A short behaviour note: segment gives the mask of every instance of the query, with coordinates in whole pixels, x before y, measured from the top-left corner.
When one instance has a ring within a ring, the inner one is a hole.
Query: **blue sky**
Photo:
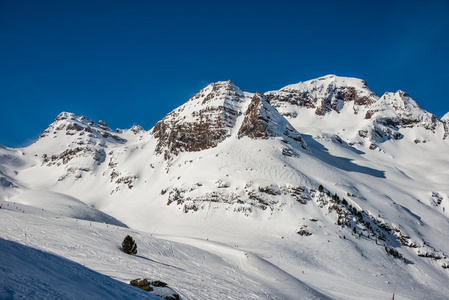
[[[67,111],[86,116],[94,121],[105,120],[111,128],[128,128],[137,124],[148,130],[168,113],[188,100],[192,95],[211,82],[230,79],[243,90],[249,92],[274,90],[290,84],[330,74],[362,78],[378,94],[399,89],[407,92],[426,110],[441,118],[449,109],[449,0],[412,1],[343,1],[243,1],[154,1],[42,0],[36,1],[0,0],[0,144],[11,147],[18,147],[32,143],[60,112]]]

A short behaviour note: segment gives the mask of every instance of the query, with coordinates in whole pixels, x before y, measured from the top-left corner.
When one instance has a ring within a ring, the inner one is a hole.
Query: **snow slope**
[[[205,240],[191,240],[187,238],[178,238],[183,244],[159,238],[147,233],[139,232],[103,223],[92,222],[66,217],[50,217],[43,211],[12,202],[6,202],[6,206],[1,209],[2,237],[1,259],[0,280],[3,284],[1,293],[13,299],[22,298],[70,298],[99,299],[103,298],[126,299],[145,298],[136,288],[130,288],[115,280],[126,282],[141,277],[165,281],[173,290],[158,292],[163,296],[179,293],[183,299],[218,299],[226,297],[237,299],[278,299],[291,298],[298,294],[304,295],[304,299],[321,299],[325,297],[302,282],[257,256],[229,246]],[[128,233],[134,237],[138,246],[138,254],[133,257],[120,251],[120,243]],[[21,281],[15,279],[20,278],[27,282],[27,286]],[[81,286],[84,292],[93,294],[83,294],[80,290]],[[54,198],[56,206],[61,204]],[[92,271],[101,272],[104,276]],[[71,283],[59,284],[67,281]]]
[[[88,206],[81,201],[73,197],[64,194],[48,191],[41,191],[33,190],[23,192],[9,199],[9,201],[26,205],[33,209],[37,208],[46,212],[50,212],[52,216],[61,216],[74,218],[84,220],[99,222],[119,226],[126,227],[126,225],[98,210]]]

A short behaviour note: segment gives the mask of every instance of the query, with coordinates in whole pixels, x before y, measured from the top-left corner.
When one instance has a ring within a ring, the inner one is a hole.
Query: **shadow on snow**
[[[351,159],[342,157],[334,156],[330,154],[328,149],[314,139],[313,140],[312,136],[303,134],[302,136],[306,141],[307,145],[312,149],[317,151],[313,151],[314,155],[321,160],[325,162],[342,170],[350,172],[356,172],[380,178],[385,178],[385,172],[367,167],[358,165],[354,163]],[[354,148],[350,147],[351,150],[358,154],[363,154],[363,152]]]

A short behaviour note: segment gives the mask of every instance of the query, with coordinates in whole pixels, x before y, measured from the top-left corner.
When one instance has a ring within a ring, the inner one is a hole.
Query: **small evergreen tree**
[[[133,238],[129,235],[127,235],[123,241],[122,244],[122,251],[128,254],[133,255],[137,254],[137,245]]]
[[[323,192],[324,188],[322,185],[319,185],[319,189],[318,187],[319,192]]]

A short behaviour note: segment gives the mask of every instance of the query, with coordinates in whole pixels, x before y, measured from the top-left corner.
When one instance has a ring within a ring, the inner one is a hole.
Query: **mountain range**
[[[66,228],[79,221],[115,226],[125,233],[131,231],[152,247],[160,249],[169,242],[196,263],[185,267],[201,282],[202,288],[193,288],[186,284],[183,271],[166,270],[186,263],[179,258],[166,264],[167,252],[161,251],[149,260],[161,262],[157,270],[171,274],[171,287],[185,299],[231,298],[238,299],[382,299],[396,293],[398,299],[445,299],[449,293],[449,155],[449,113],[440,119],[423,109],[405,92],[399,91],[378,96],[360,79],[330,75],[287,86],[276,91],[250,93],[243,91],[229,80],[210,84],[163,118],[148,131],[137,125],[129,129],[111,129],[104,120],[96,122],[69,112],[62,112],[31,146],[15,149],[0,146],[0,198],[2,210],[10,218],[1,218],[2,238],[68,258],[104,275],[111,276],[106,263],[97,264],[85,258],[87,245],[75,250],[85,254],[68,255],[59,244],[68,243],[66,238],[56,239],[52,247],[42,242],[24,243],[23,233],[25,227],[36,235],[43,230],[57,232],[56,216],[64,217]],[[127,282],[142,275],[128,271],[116,276],[118,281]],[[83,244],[83,231],[72,231],[76,244]],[[206,258],[209,254],[222,258],[209,265]],[[227,271],[219,274],[212,271],[214,265]],[[102,231],[101,236],[118,235]],[[216,283],[218,276],[223,283],[219,288]],[[117,258],[109,253],[109,260]]]

